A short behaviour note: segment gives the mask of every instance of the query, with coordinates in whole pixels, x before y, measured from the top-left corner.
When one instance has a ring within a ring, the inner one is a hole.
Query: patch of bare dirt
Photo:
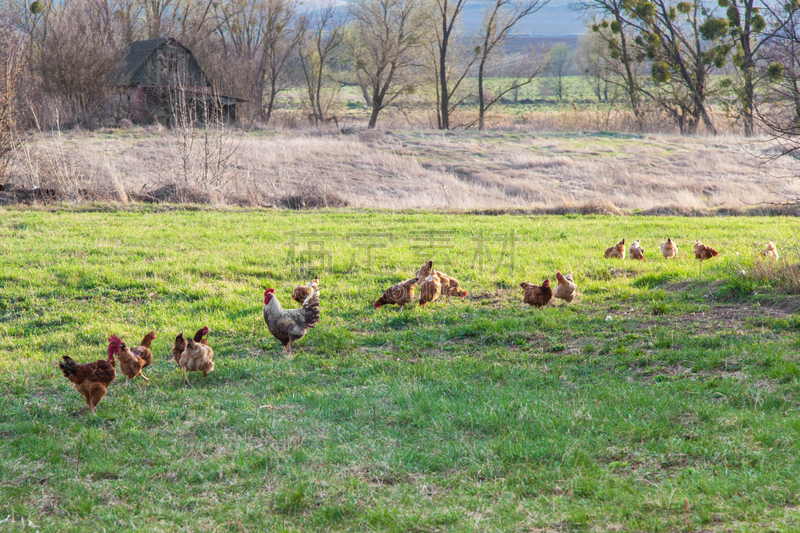
[[[499,289],[491,292],[473,293],[469,293],[463,298],[478,303],[484,307],[495,308],[497,309],[506,307],[514,289]],[[519,294],[519,303],[522,304],[522,295],[520,289]]]
[[[716,332],[727,331],[743,331],[747,319],[760,318],[784,318],[792,314],[779,306],[768,307],[745,303],[740,304],[713,304],[701,311],[676,315],[665,314],[654,317],[641,308],[635,307],[626,310],[616,311],[609,314],[616,317],[636,318],[640,328],[647,328],[656,326],[669,327],[691,332],[706,331],[712,330]]]
[[[407,483],[412,480],[406,476],[398,476],[394,473],[384,468],[372,465],[366,465],[347,469],[346,472],[364,480],[371,485],[376,486],[391,486],[400,483]]]
[[[761,305],[761,309],[766,309],[770,312],[777,314],[790,315],[800,312],[800,296],[786,296],[788,297]]]

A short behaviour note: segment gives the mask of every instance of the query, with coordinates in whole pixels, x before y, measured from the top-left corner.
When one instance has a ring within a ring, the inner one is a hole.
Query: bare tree
[[[232,94],[247,99],[247,103],[238,106],[237,115],[246,122],[251,122],[261,112],[261,91],[263,87],[261,80],[262,68],[262,60],[260,54],[264,39],[263,2],[257,1],[233,0],[229,2],[220,3],[215,9],[215,33],[211,49],[205,52],[210,59],[207,63],[208,74],[214,79],[218,89],[225,94]]]
[[[455,70],[451,64],[451,49],[454,45],[453,34],[460,16],[468,0],[435,0],[434,15],[432,19],[435,38],[433,49],[434,55],[434,71],[436,79],[437,109],[437,124],[439,129],[446,130],[451,128],[451,114],[457,106],[466,99],[466,95],[454,100],[453,99],[474,64],[478,59],[480,53],[475,53]]]
[[[32,67],[40,77],[43,89],[48,93],[61,97],[71,106],[73,114],[84,115],[93,110],[106,94],[105,86],[106,76],[111,72],[117,55],[122,46],[115,24],[114,9],[103,0],[77,0],[60,5],[48,4],[39,16],[30,20],[29,32],[33,48]]]
[[[609,101],[609,83],[606,78],[608,78],[610,73],[606,68],[605,63],[608,48],[606,42],[593,33],[587,33],[579,39],[579,52],[577,56],[577,63],[586,76],[589,84],[599,103],[605,102]]]
[[[324,85],[328,75],[329,62],[334,52],[343,41],[346,17],[339,13],[333,3],[329,3],[304,17],[301,23],[303,30],[303,36],[299,39],[298,50],[305,81],[311,120],[316,123],[322,122],[329,118],[328,113],[335,95],[333,91],[326,97],[324,90]]]
[[[220,43],[209,43],[210,38],[224,21],[218,17],[217,9],[225,4],[221,2],[213,2],[206,0],[114,0],[128,2],[138,9],[139,17],[140,37],[149,39],[165,37],[175,37],[183,44],[193,50],[196,55],[203,56],[208,56],[207,48],[215,46]]]
[[[292,72],[290,59],[295,52],[303,33],[296,18],[298,0],[268,0],[268,8],[265,19],[265,38],[262,52],[265,64],[264,77],[266,90],[261,92],[266,95],[266,107],[264,113],[264,118],[267,123],[271,119],[277,96],[281,92],[291,88],[298,79]]]
[[[202,31],[208,21],[213,18],[213,11],[220,3],[203,0],[136,0],[139,4],[144,17],[144,35],[149,39],[171,36],[176,36],[183,42],[191,46],[195,44],[197,40],[205,38],[213,28]]]
[[[287,61],[294,52],[299,34],[292,26],[297,5],[297,0],[235,0],[219,6],[217,15],[219,22],[216,31],[220,45],[216,54],[215,68],[225,80],[222,86],[231,93],[245,95],[250,99],[251,118],[262,117],[268,122],[273,111],[277,94],[288,87],[285,75]],[[266,110],[264,104],[265,96],[267,100]]]
[[[554,80],[556,93],[560,102],[563,101],[565,90],[565,78],[568,74],[572,66],[572,53],[570,48],[564,43],[559,43],[550,50],[548,55],[547,68]]]
[[[145,19],[145,32],[148,39],[161,38],[165,32],[171,33],[175,23],[179,12],[177,4],[179,0],[140,0]]]
[[[485,117],[486,111],[506,94],[532,82],[541,70],[542,65],[540,61],[535,60],[526,64],[520,64],[521,68],[517,69],[512,81],[494,91],[493,96],[487,96],[485,88],[484,79],[491,60],[495,57],[495,52],[504,45],[512,34],[512,30],[520,20],[533,14],[546,5],[550,0],[496,0],[486,8],[481,28],[481,37],[482,43],[476,52],[479,57],[478,72],[479,129],[483,130],[485,126]]]
[[[395,101],[397,97],[412,88],[413,80],[408,74],[415,63],[415,52],[420,42],[425,14],[419,0],[361,0],[350,4],[350,12],[352,19],[352,30],[345,42],[355,68],[359,82],[372,109],[367,128],[374,128],[380,112]]]

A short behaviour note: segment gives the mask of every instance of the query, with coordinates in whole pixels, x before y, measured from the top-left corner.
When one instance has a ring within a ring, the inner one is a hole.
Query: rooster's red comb
[[[111,335],[108,339],[109,344],[122,344],[122,342],[120,338],[114,335]]]

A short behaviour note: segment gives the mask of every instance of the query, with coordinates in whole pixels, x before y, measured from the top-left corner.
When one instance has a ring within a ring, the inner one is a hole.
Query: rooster
[[[611,258],[620,259],[625,259],[625,238],[617,242],[614,246],[610,247],[605,250],[605,258],[607,259]]]
[[[402,311],[405,304],[410,303],[414,297],[414,293],[418,280],[417,278],[412,278],[404,281],[389,288],[384,293],[373,305],[376,309],[384,305],[400,305],[400,311]]]
[[[284,347],[284,353],[291,354],[291,347],[293,342],[302,338],[309,328],[313,328],[320,318],[321,313],[319,303],[319,288],[303,300],[301,309],[284,310],[274,293],[274,289],[269,288],[264,293],[263,316],[270,332]]]
[[[776,246],[774,242],[769,242],[764,250],[760,254],[768,259],[779,260],[779,255],[777,251]]]
[[[631,260],[644,260],[644,251],[640,244],[640,239],[631,244],[629,251],[629,256]]]
[[[140,374],[146,381],[150,381],[141,371],[147,364],[144,358],[133,352],[133,349],[129,348],[119,337],[112,335],[108,339],[110,350],[113,346],[116,349],[119,360],[120,368],[121,372],[126,376],[126,380],[125,385],[128,386],[131,380]],[[149,359],[152,360],[152,352]]]
[[[554,297],[563,300],[567,303],[571,303],[574,299],[577,286],[571,273],[569,273],[565,276],[558,272],[556,272],[557,285],[553,294]]]
[[[524,303],[540,308],[548,304],[552,298],[553,292],[549,284],[549,280],[547,279],[539,286],[525,282],[520,284],[524,291]]]
[[[180,358],[187,345],[187,341],[182,332],[176,337],[172,352],[174,361],[180,366]],[[204,338],[210,331],[209,327],[205,326],[195,333],[193,340],[196,342],[207,346],[208,342],[206,338]]]
[[[308,296],[319,288],[319,276],[316,276],[311,282],[303,286],[299,286],[295,288],[292,294],[292,299],[298,303],[302,303]]]
[[[73,383],[74,388],[83,395],[92,414],[96,414],[95,408],[105,395],[108,385],[116,378],[116,361],[115,356],[119,351],[119,347],[115,345],[109,345],[107,351],[107,359],[85,364],[78,364],[68,356],[62,356],[63,362],[58,364],[66,378]]]
[[[711,247],[702,243],[697,239],[693,247],[695,256],[700,262],[700,274],[702,277],[702,265],[704,260],[710,259],[718,255],[718,252]]]
[[[673,258],[674,260],[677,256],[677,247],[674,243],[670,237],[665,242],[661,243],[659,247],[662,254],[665,259]]]
[[[179,363],[180,367],[184,370],[184,379],[186,386],[192,387],[188,380],[188,372],[193,372],[197,371],[202,372],[205,377],[214,369],[213,354],[213,350],[210,346],[197,342],[193,339],[189,339],[184,350],[181,355]]]

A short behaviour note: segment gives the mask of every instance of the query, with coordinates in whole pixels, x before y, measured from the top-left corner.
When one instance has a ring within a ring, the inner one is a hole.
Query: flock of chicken
[[[693,248],[696,259],[701,261],[715,257],[719,253],[709,246],[704,244],[697,240]],[[605,250],[605,258],[610,259],[625,259],[626,244],[624,238]],[[664,259],[675,259],[677,256],[678,249],[673,240],[669,238],[658,246]],[[628,250],[629,257],[633,260],[644,260],[644,250],[639,240],[633,242]],[[774,248],[774,244],[770,242],[770,245]]]
[[[153,363],[151,344],[156,337],[155,331],[149,331],[137,347],[129,348],[117,335],[111,335],[108,340],[107,359],[85,364],[78,364],[68,356],[63,356],[59,366],[66,378],[73,383],[74,387],[85,399],[93,414],[98,403],[105,396],[107,388],[116,376],[116,365],[118,356],[120,369],[126,377],[126,385],[137,376],[149,381],[142,371]],[[206,375],[214,369],[213,352],[205,337],[210,331],[208,327],[204,327],[197,331],[192,339],[187,340],[181,332],[176,338],[172,350],[174,360],[184,372],[185,385],[191,386],[188,380],[187,371],[199,371]]]
[[[108,340],[107,359],[80,365],[67,355],[59,365],[64,375],[85,399],[92,414],[105,395],[107,388],[116,376],[116,361],[118,356],[121,370],[126,377],[126,386],[137,376],[149,381],[142,371],[153,362],[152,342],[156,337],[155,331],[149,331],[137,347],[128,347],[117,335],[111,335]],[[284,353],[291,354],[291,343],[302,338],[320,319],[319,279],[315,278],[309,284],[295,288],[291,298],[302,305],[296,309],[283,309],[272,287],[264,292],[263,316],[269,331],[284,347]],[[433,268],[433,261],[428,261],[417,272],[415,276],[389,288],[373,305],[376,309],[384,305],[399,305],[401,310],[415,298],[415,288],[419,289],[419,306],[437,300],[441,295],[463,297],[467,294],[457,279]],[[204,376],[214,370],[213,351],[207,342],[208,327],[202,327],[188,340],[181,332],[175,339],[172,351],[174,361],[184,373],[184,383],[189,387],[188,372],[202,372]],[[523,303],[539,308],[548,305],[553,297],[571,303],[575,298],[577,287],[571,272],[566,275],[556,272],[557,285],[554,291],[547,279],[540,285],[524,282],[520,284],[524,292]],[[702,262],[719,254],[711,247],[696,240],[693,249],[696,259]],[[625,238],[604,251],[607,259],[626,259]],[[673,240],[669,238],[658,247],[665,259],[676,259],[678,250]],[[644,260],[644,251],[638,239],[628,248],[628,257],[637,260]],[[764,257],[778,260],[776,245],[771,241],[761,253]]]

